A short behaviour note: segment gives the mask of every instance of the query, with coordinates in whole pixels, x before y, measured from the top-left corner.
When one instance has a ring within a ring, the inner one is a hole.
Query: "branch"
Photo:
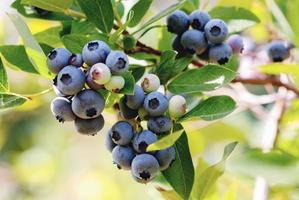
[[[279,80],[272,77],[268,77],[264,79],[245,79],[240,78],[236,77],[232,82],[239,82],[245,84],[259,85],[263,85],[270,84],[277,87],[283,87],[290,91],[294,92],[298,97],[299,95],[299,90],[293,86],[284,83]]]

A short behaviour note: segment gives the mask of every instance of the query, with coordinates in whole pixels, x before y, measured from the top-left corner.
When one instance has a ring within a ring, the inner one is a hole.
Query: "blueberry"
[[[94,135],[102,129],[104,125],[104,119],[102,115],[99,115],[98,117],[91,119],[82,119],[77,117],[75,120],[75,127],[77,131],[78,132],[85,135]]]
[[[222,65],[227,63],[232,55],[232,50],[230,46],[226,44],[219,44],[211,47],[209,53],[209,59],[213,62],[218,62],[218,64]]]
[[[199,54],[205,51],[208,45],[203,32],[196,30],[192,29],[194,30],[189,30],[184,33],[181,38],[181,43],[188,53],[192,54],[196,53]]]
[[[204,31],[204,28],[206,24],[210,21],[210,17],[208,13],[203,11],[193,11],[189,16],[190,23],[193,28],[201,31]]]
[[[136,134],[132,142],[133,144],[134,149],[139,153],[144,153],[146,152],[146,148],[151,144],[156,142],[157,140],[157,136],[152,132],[148,130],[145,130],[141,132],[137,134]]]
[[[56,118],[59,122],[72,121],[75,119],[75,116],[71,108],[71,104],[69,100],[67,98],[61,97],[56,97],[51,103],[51,109],[52,113]]]
[[[93,90],[89,89],[87,89],[80,92],[73,98],[72,105],[72,109],[75,114],[79,117],[83,119],[87,119],[94,118],[98,117],[102,112],[103,111],[105,106],[105,102],[102,96],[98,93]]]
[[[120,51],[112,51],[108,56],[106,60],[106,64],[110,69],[113,75],[114,74],[120,74],[128,70],[129,62],[128,58],[126,54]]]
[[[111,137],[111,128],[106,135],[105,141],[105,145],[107,149],[111,152],[112,152],[112,150],[118,145],[114,143]]]
[[[58,74],[61,69],[68,65],[68,62],[72,54],[67,49],[61,48],[54,48],[47,56],[47,64],[50,71],[56,74]]]
[[[244,48],[243,38],[241,36],[234,34],[236,35],[232,35],[228,38],[227,43],[232,49],[233,53],[236,54],[242,53],[242,52]]]
[[[59,73],[57,77],[57,87],[59,91],[66,95],[73,95],[81,91],[84,86],[85,82],[85,75],[83,71],[81,69],[74,66],[69,65],[69,66],[64,67]]]
[[[148,129],[156,134],[161,134],[166,133],[171,130],[172,126],[172,121],[166,116],[161,116],[157,117],[153,117],[149,118],[147,125]]]
[[[126,105],[130,108],[135,110],[141,107],[143,104],[145,96],[143,89],[138,85],[135,85],[134,94],[132,95],[126,95]]]
[[[150,181],[155,178],[159,171],[159,164],[156,158],[153,156],[149,154],[139,154],[141,155],[137,155],[133,160],[131,164],[131,171],[132,175],[136,181],[142,183],[146,183]]]
[[[147,75],[146,74],[142,80],[142,81],[141,85],[144,92],[148,93],[158,90],[160,86],[160,80],[158,76],[154,74],[148,74]]]
[[[177,10],[175,11],[167,17],[166,22],[167,20],[167,27],[169,32],[177,34],[181,34],[187,30],[188,30],[189,26],[189,19],[188,15],[184,12],[180,10]]]
[[[110,52],[111,51],[109,46],[104,42],[99,40],[93,40],[95,41],[91,41],[84,46],[82,53],[83,60],[87,65],[91,66],[97,63],[103,63],[105,62],[107,57]]]
[[[53,84],[52,87],[53,85],[53,89],[56,95],[56,96],[61,97],[63,97],[68,96],[64,94],[58,90],[57,86]]]
[[[99,84],[95,83],[91,76],[89,72],[87,72],[86,79],[86,83],[88,86],[90,88],[94,90],[99,90],[104,88],[104,85]]]
[[[132,109],[127,106],[126,101],[126,97],[124,96],[120,99],[119,104],[119,106],[121,115],[124,119],[128,119],[127,120],[136,118],[138,115],[138,110]]]
[[[228,35],[228,30],[227,26],[223,20],[217,19],[212,19],[206,24],[205,29],[205,33],[208,40],[210,42],[214,44],[219,44],[223,42],[226,38]]]
[[[112,126],[111,131],[111,137],[114,142],[115,143],[119,145],[128,145],[131,141],[134,135],[134,131],[132,125],[128,122],[124,121],[120,121],[118,122]]]
[[[169,101],[169,108],[168,106],[169,113],[171,117],[175,118],[183,116],[186,112],[187,104],[186,105],[186,100],[183,96],[179,95],[174,95],[176,96],[172,96]]]
[[[168,101],[166,97],[162,94],[159,92],[150,92],[145,98],[144,102],[144,106],[145,110],[149,113],[150,116],[159,116],[163,115],[166,111],[168,107]]]
[[[72,54],[69,60],[69,64],[74,66],[81,67],[83,64],[83,59],[81,54]]]
[[[158,161],[160,168],[161,172],[162,171],[166,169],[171,166],[171,165],[174,161],[176,156],[175,149],[174,147],[169,147],[169,148],[162,150],[157,151],[155,155],[155,156]]]
[[[114,75],[116,76],[112,76],[109,82],[108,82],[104,85],[106,89],[113,92],[118,93],[122,90],[125,85],[125,80],[122,76],[118,76]]]
[[[267,53],[270,59],[274,62],[281,62],[286,59],[290,56],[290,52],[286,45],[281,41],[272,41],[268,46]]]
[[[89,71],[89,73],[91,77],[94,82],[101,85],[105,84],[110,81],[111,77],[111,73],[110,70],[105,64],[101,63],[96,63],[98,64],[93,65]]]
[[[113,150],[112,153],[113,163],[117,165],[118,169],[130,170],[131,169],[131,165],[133,158],[134,160],[135,154],[132,148],[128,146],[121,146],[117,145]]]

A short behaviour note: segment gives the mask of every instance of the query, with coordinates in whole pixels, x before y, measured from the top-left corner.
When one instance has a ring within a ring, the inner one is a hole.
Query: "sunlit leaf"
[[[8,83],[7,74],[2,62],[1,57],[0,58],[0,92],[7,92],[9,89]]]
[[[175,132],[168,135],[162,138],[156,142],[152,144],[151,144],[147,147],[147,151],[153,151],[165,149],[169,147],[173,146],[174,143],[180,138],[184,131],[182,130]]]
[[[151,5],[153,1],[154,0],[140,0],[129,10],[134,12],[134,17],[130,21],[128,25],[129,27],[133,27],[137,25],[142,19],[147,12]]]
[[[20,95],[8,93],[0,93],[0,110],[9,108],[19,106],[25,103],[28,99]]]
[[[73,1],[74,0],[22,0],[21,3],[23,4],[35,6],[46,10],[60,12],[64,12],[64,10],[68,8],[72,5]]]
[[[120,93],[127,94],[132,94],[134,93],[135,85],[135,80],[131,73],[132,72],[125,72],[120,75],[125,79],[125,84],[124,88],[120,91]]]

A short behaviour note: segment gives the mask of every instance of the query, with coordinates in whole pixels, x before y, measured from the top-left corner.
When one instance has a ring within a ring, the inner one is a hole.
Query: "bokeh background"
[[[0,112],[0,200],[62,200],[66,199],[79,200],[103,200],[163,199],[156,187],[164,187],[156,183],[142,185],[135,182],[129,172],[120,171],[112,164],[110,152],[105,149],[104,140],[106,131],[116,120],[114,113],[106,111],[104,115],[106,122],[105,127],[100,134],[94,137],[88,137],[77,134],[72,123],[58,124],[51,114],[49,107],[51,101],[54,97],[54,91],[34,98],[21,107]],[[186,124],[191,151],[195,164],[200,156],[209,164],[217,162],[221,157],[224,146],[229,142],[238,141],[239,145],[234,154],[239,153],[240,149],[260,147],[266,118],[259,118],[254,106],[247,102],[242,104],[233,114],[223,120],[209,124],[199,121]],[[272,28],[276,30],[271,13],[264,0],[214,0],[212,1],[201,1],[207,10],[215,5],[231,5],[244,7],[251,10],[261,19],[261,23],[247,30],[243,34],[246,39],[245,52],[255,48],[256,44],[263,45],[273,38]],[[219,180],[208,199],[237,199],[244,200],[251,199],[253,194],[255,179],[240,175],[227,171]],[[38,76],[14,70],[12,66],[5,64],[8,74],[10,86],[13,92],[21,94],[33,94],[52,87],[50,82]],[[9,7],[13,0],[0,0],[0,44],[17,44],[21,42],[16,30],[5,12],[16,12]],[[292,124],[284,127],[283,132],[279,137],[279,147],[295,156],[299,156],[299,146],[298,131],[295,117]],[[299,191],[295,186],[279,187],[272,187],[269,198],[277,200],[299,199]],[[242,57],[240,72],[245,76],[257,75],[254,67],[264,62],[264,53],[261,49],[260,60],[246,55]],[[34,19],[25,19],[33,34],[58,25],[59,23]],[[152,46],[157,48],[160,35],[156,30],[151,30],[142,40]],[[150,16],[175,2],[156,0],[148,14]],[[283,7],[286,12],[294,6],[298,6],[298,0],[280,0],[276,2]],[[253,87],[249,88],[257,95],[266,93],[259,87]],[[126,8],[130,8],[136,1],[129,0],[123,1]],[[277,29],[276,33],[282,38],[287,37],[282,30]],[[268,106],[258,108],[267,114]],[[293,61],[296,60],[297,53],[295,51]],[[233,93],[231,95],[238,99],[237,94]],[[255,95],[251,98],[255,102]],[[161,24],[165,23],[162,19]]]

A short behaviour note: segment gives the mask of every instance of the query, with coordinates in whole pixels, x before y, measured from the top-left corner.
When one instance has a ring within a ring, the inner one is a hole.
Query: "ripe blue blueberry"
[[[215,45],[210,48],[209,55],[209,59],[213,62],[218,62],[218,64],[222,65],[227,63],[232,55],[232,50],[230,46],[226,44],[218,44],[220,45]]]
[[[153,156],[149,154],[139,154],[141,155],[137,155],[133,160],[131,164],[131,171],[132,175],[136,181],[142,183],[146,183],[150,181],[155,178],[155,177],[158,173],[160,169],[159,168],[159,164],[156,158]]]
[[[126,99],[124,95],[120,100],[119,103],[119,107],[121,115],[124,119],[128,119],[127,120],[136,118],[138,115],[138,110],[132,109],[128,107],[126,103]]]
[[[59,122],[72,121],[75,119],[75,116],[71,108],[71,104],[69,100],[67,98],[61,97],[56,97],[51,103],[51,109],[52,113]]]
[[[150,116],[159,116],[163,115],[166,111],[168,107],[168,101],[167,99],[162,93],[158,92],[150,92],[145,98],[144,102],[144,106],[145,110],[149,113]]]
[[[128,70],[129,62],[128,58],[126,54],[120,51],[111,51],[106,60],[106,64],[110,69],[112,74],[120,74]]]
[[[232,50],[234,54],[238,54],[242,53],[242,52],[244,48],[243,38],[240,36],[236,34],[234,35],[232,35],[228,38],[227,43],[232,49]]]
[[[87,65],[91,66],[97,63],[103,63],[105,62],[107,57],[110,52],[111,51],[109,46],[104,42],[99,40],[93,40],[95,41],[91,41],[84,46],[82,53],[83,60]]]
[[[143,89],[138,85],[135,85],[134,94],[132,95],[126,95],[126,105],[130,108],[135,110],[140,108],[143,104],[145,96]]]
[[[228,30],[227,26],[223,20],[217,19],[211,19],[205,26],[205,33],[208,40],[210,42],[214,44],[219,44],[223,42],[226,38],[228,35]]]
[[[208,45],[205,51],[200,54],[197,54],[197,57],[202,60],[205,61],[209,61],[209,53],[210,49],[213,45],[212,44],[208,44]]]
[[[80,91],[81,91],[85,83],[85,75],[83,71],[81,69],[74,66],[69,65],[69,66],[64,67],[59,73],[57,77],[57,87],[59,91],[66,95],[74,95]]]
[[[285,42],[279,41],[272,41],[268,46],[267,53],[270,59],[274,62],[281,62],[286,59],[290,56],[290,52],[289,50],[284,43]]]
[[[181,43],[188,53],[192,54],[196,53],[199,54],[205,51],[208,45],[203,32],[196,30],[192,29],[194,30],[189,30],[184,33],[183,34],[181,38]]]
[[[169,117],[165,116],[160,116],[158,117],[153,117],[149,118],[147,125],[148,129],[156,134],[161,134],[166,133],[171,130],[172,126],[172,122]]]
[[[72,105],[72,109],[75,114],[79,117],[83,119],[87,119],[94,118],[98,117],[102,112],[103,111],[105,106],[105,102],[103,98],[100,94],[95,91],[90,89],[87,89],[80,92],[73,98]]]
[[[106,135],[105,140],[105,145],[108,151],[109,150],[111,153],[112,151],[112,150],[118,145],[114,143],[111,137],[111,128]]]
[[[124,121],[120,121],[118,122],[112,126],[110,134],[111,134],[111,139],[112,137],[113,142],[119,145],[128,145],[131,141],[134,135],[134,131],[132,125],[128,122]]]
[[[83,64],[83,59],[81,54],[72,54],[69,60],[69,64],[74,66],[81,67]]]
[[[113,149],[112,153],[113,163],[117,165],[118,169],[130,170],[131,169],[131,165],[133,158],[134,160],[135,154],[132,148],[128,146],[122,146],[118,145]]]
[[[104,119],[102,115],[99,115],[98,117],[91,119],[82,119],[77,117],[75,120],[75,127],[77,131],[78,132],[85,135],[94,135],[102,129],[104,125]]]
[[[152,132],[148,130],[145,130],[141,132],[137,134],[136,134],[132,142],[133,144],[134,149],[139,153],[144,153],[146,152],[146,148],[151,144],[156,142],[157,140],[157,136]]]
[[[157,151],[155,154],[155,156],[159,163],[160,169],[162,171],[166,169],[171,166],[171,165],[174,161],[176,156],[175,149],[174,147],[169,147],[169,148],[162,150]]]
[[[48,54],[47,59],[47,64],[50,71],[56,74],[58,74],[61,69],[68,65],[69,60],[72,54],[67,49],[61,48],[55,48]]]
[[[195,29],[202,31],[204,31],[204,28],[206,24],[210,21],[210,17],[208,13],[203,11],[201,11],[195,10],[197,11],[193,11],[189,16],[189,19],[191,26]]]
[[[86,83],[88,86],[90,88],[94,90],[99,90],[105,87],[104,86],[104,85],[99,84],[95,83],[90,74],[89,71],[88,71],[86,75]]]
[[[184,12],[180,10],[176,10],[168,16],[166,20],[167,22],[167,27],[169,32],[177,34],[181,34],[187,30],[188,30],[189,26],[189,19],[188,15]]]

